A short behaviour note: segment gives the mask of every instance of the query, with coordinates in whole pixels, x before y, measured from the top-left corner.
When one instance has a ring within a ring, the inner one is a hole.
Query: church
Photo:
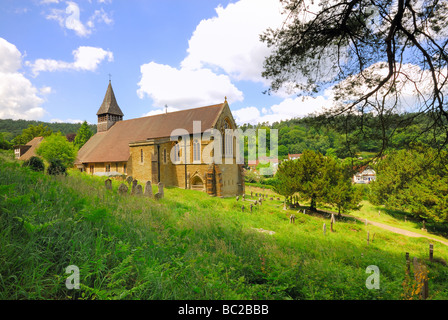
[[[226,99],[223,103],[173,112],[166,112],[161,114],[133,119],[123,120],[124,115],[118,104],[110,80],[105,96],[97,114],[98,119],[97,128],[97,133],[89,139],[79,151],[75,165],[81,171],[89,174],[106,175],[124,175],[131,176],[141,182],[151,181],[153,185],[161,182],[166,186],[170,186],[203,191],[211,196],[226,197],[244,194],[244,177],[242,164],[237,164],[235,157],[235,152],[230,153],[234,161],[229,161],[223,157],[223,161],[206,161],[202,155],[212,148],[206,146],[218,141],[211,139],[201,139],[200,135],[208,129],[216,129],[220,131],[223,137],[226,129],[236,129],[235,122]],[[177,141],[172,141],[171,136],[175,129],[182,129],[189,133],[189,139],[182,138]],[[197,129],[196,121],[200,121],[199,139]],[[224,138],[219,143],[224,148]],[[232,141],[229,145],[234,148]],[[173,154],[175,159],[170,159]]]

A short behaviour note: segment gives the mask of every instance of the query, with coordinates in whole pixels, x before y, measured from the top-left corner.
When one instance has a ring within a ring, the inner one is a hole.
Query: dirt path
[[[367,220],[367,223],[375,226],[392,232],[410,237],[414,237],[418,238],[421,237],[440,242],[441,243],[448,246],[448,241],[446,241],[432,237],[431,236],[418,233],[399,228],[390,226],[386,224],[381,223]],[[344,217],[355,219],[362,222],[365,222],[366,220],[361,218],[350,215],[344,214],[341,215]],[[330,214],[332,213],[336,215],[338,213],[327,210],[319,210],[319,212]]]

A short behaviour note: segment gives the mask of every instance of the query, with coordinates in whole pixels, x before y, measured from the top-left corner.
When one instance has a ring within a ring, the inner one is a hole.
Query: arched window
[[[223,147],[224,153],[226,157],[233,156],[233,132],[230,134],[226,134],[226,129],[232,129],[232,127],[228,119],[225,119],[224,123],[222,127],[223,145]]]
[[[180,147],[178,143],[176,143],[173,148],[174,148],[174,162],[176,162],[176,163],[180,161]]]
[[[143,163],[143,151],[141,148],[141,163]]]
[[[196,162],[200,162],[201,160],[201,147],[200,143],[198,139],[195,139],[193,142],[193,161]]]

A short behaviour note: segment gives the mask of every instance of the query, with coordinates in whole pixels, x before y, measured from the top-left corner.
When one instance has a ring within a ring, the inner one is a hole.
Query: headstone
[[[137,185],[138,185],[138,179],[137,181],[136,179],[132,181],[132,185],[131,194],[135,194]]]
[[[241,207],[242,211],[243,213],[245,208],[244,205]]]
[[[242,200],[245,201],[245,194],[242,195]]]
[[[433,259],[433,245],[431,242],[429,245],[429,259],[432,263]]]
[[[127,194],[128,192],[128,187],[123,183],[119,186],[118,191],[118,193],[121,195]]]
[[[128,176],[126,179],[126,181],[130,186],[133,180],[133,177],[132,176]]]
[[[236,196],[236,200],[238,203],[239,199],[239,196]]]
[[[334,214],[331,214],[331,232],[334,232],[333,226],[335,222],[335,219]]]
[[[427,231],[425,225],[425,220],[423,220],[423,226],[421,230],[423,231]]]
[[[369,240],[370,236],[370,232],[368,230],[367,235],[367,243],[369,246],[369,242],[370,238]]]
[[[326,232],[326,225],[324,222],[323,227],[323,233],[325,236]]]
[[[158,199],[162,199],[164,196],[163,184],[164,183],[160,182],[158,184],[158,191],[155,195],[155,198]]]
[[[250,212],[252,213],[253,208],[253,204],[251,202],[250,207]]]
[[[406,273],[409,274],[410,272],[410,265],[409,252],[406,252]]]
[[[112,181],[111,179],[107,179],[106,181],[105,179],[105,185],[106,189],[111,190],[112,190]]]
[[[253,197],[253,191],[251,191],[251,197]]]
[[[290,223],[296,224],[295,223],[296,216],[293,214],[291,214],[290,219]]]
[[[145,190],[144,195],[151,198],[153,197],[153,193],[152,188],[151,181],[147,181],[145,186]]]
[[[143,193],[143,189],[141,185],[137,185],[135,188],[135,190],[134,194],[137,195],[142,195]]]

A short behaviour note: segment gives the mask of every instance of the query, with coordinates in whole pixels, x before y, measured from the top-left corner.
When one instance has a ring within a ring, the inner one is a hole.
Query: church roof
[[[109,114],[122,116],[124,115],[119,107],[115,97],[111,84],[110,80],[109,83],[105,96],[101,105],[97,113],[97,115],[105,114]]]
[[[77,163],[110,162],[123,162],[128,161],[130,154],[129,143],[139,141],[144,141],[148,139],[165,138],[170,137],[173,129],[184,129],[193,134],[193,121],[201,121],[201,132],[214,127],[221,112],[227,102],[220,104],[197,108],[173,112],[116,122],[109,130],[97,133],[79,150],[78,155]]]

